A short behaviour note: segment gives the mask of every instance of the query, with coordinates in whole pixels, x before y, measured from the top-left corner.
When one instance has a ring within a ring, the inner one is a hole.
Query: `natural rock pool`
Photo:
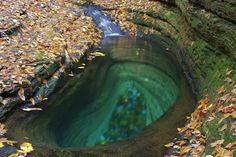
[[[118,26],[111,22],[111,20],[92,7],[88,7],[87,14],[93,17],[98,25],[104,32],[104,39],[101,46],[101,50],[106,56],[96,57],[85,69],[82,73],[77,74],[72,78],[65,82],[65,88],[60,90],[42,105],[44,112],[31,112],[29,113],[18,110],[8,117],[6,124],[9,129],[9,136],[19,142],[27,139],[32,142],[36,150],[34,152],[42,154],[35,156],[51,156],[46,153],[54,155],[58,148],[71,152],[78,153],[81,149],[86,151],[87,148],[94,150],[97,155],[100,149],[107,149],[111,151],[99,152],[102,154],[122,154],[122,157],[128,156],[135,152],[137,156],[150,156],[163,154],[163,145],[169,142],[176,134],[176,128],[182,126],[185,121],[185,117],[193,111],[195,100],[191,88],[181,67],[176,58],[174,48],[167,47],[161,42],[155,41],[150,38],[135,38],[124,36]],[[43,146],[43,152],[39,149]],[[65,148],[77,148],[74,150]],[[143,153],[138,153],[141,149]],[[151,150],[154,149],[155,153]]]
[[[182,94],[190,91],[184,75],[180,67],[169,51],[162,46],[150,40],[140,39],[133,39],[125,37],[110,37],[103,41],[102,51],[107,55],[103,57],[97,57],[85,70],[80,77],[72,79],[73,85],[48,103],[45,104],[45,111],[36,114],[29,113],[26,119],[20,123],[15,124],[14,119],[18,117],[18,119],[24,115],[21,111],[9,118],[9,131],[15,139],[20,140],[27,135],[33,144],[61,147],[82,147],[110,143],[115,141],[124,140],[138,134],[149,125],[154,122],[166,113],[171,108],[175,105],[178,99],[184,99],[191,103],[185,104],[180,104],[181,109],[190,113],[195,106],[189,105],[194,101],[191,93],[184,95]],[[168,126],[175,129],[179,124],[177,122],[176,126]],[[174,122],[179,119],[170,119]]]

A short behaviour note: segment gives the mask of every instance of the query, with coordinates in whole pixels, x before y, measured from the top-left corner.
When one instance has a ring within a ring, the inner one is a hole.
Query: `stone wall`
[[[236,78],[235,73],[236,65],[235,67],[236,53],[236,35],[235,14],[236,2],[228,0],[224,2],[219,2],[218,0],[213,3],[209,1],[197,0],[176,0],[174,1],[157,1],[155,6],[146,10],[130,10],[130,12],[135,12],[135,16],[131,20],[136,24],[154,29],[158,31],[157,35],[164,35],[168,37],[178,44],[182,50],[182,54],[186,60],[189,67],[198,90],[201,95],[207,93],[211,95],[219,87],[224,84],[225,76],[226,72],[230,70],[234,71],[230,76],[234,81]]]

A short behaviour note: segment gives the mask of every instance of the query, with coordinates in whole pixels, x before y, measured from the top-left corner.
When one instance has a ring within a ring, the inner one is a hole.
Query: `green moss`
[[[196,74],[195,75],[200,82],[199,86],[200,85],[201,92],[203,92],[203,90],[207,90],[208,95],[214,95],[215,90],[224,84],[225,74],[227,70],[227,69],[231,69],[235,70],[235,67],[233,61],[229,59],[229,58],[212,47],[203,40],[199,39],[194,42],[191,46],[187,46],[188,55],[191,59],[195,61],[195,63],[197,66],[195,70]]]
[[[185,51],[184,54],[185,59],[190,63],[189,66],[198,89],[200,95],[204,95],[208,92],[208,95],[214,95],[215,90],[224,84],[225,74],[228,68],[236,71],[235,67],[236,67],[232,57],[231,58],[226,54],[217,48],[212,46],[209,42],[204,39],[200,34],[195,32],[191,27],[194,25],[199,25],[200,19],[199,21],[199,17],[191,16],[191,24],[189,25],[186,21],[181,12],[180,12],[172,7],[168,7],[162,4],[157,2],[158,4],[152,8],[145,10],[133,10],[131,11],[136,12],[136,16],[131,20],[136,24],[144,26],[155,29],[165,36],[169,37],[171,39],[175,42]],[[236,76],[235,75],[231,77],[235,80]],[[142,14],[146,14],[145,18],[143,18]],[[196,12],[197,16],[200,13]],[[188,3],[182,3],[185,5]]]
[[[230,143],[234,142],[236,139],[232,134],[232,133],[230,130],[231,125],[233,121],[233,119],[232,118],[228,118],[226,119],[221,123],[219,123],[220,120],[223,116],[223,114],[217,114],[216,118],[213,120],[209,122],[204,123],[203,128],[202,126],[202,131],[206,137],[206,141],[207,145],[206,144],[205,154],[213,154],[214,150],[210,145],[210,143],[216,142],[214,141],[224,139],[223,147],[229,144]],[[220,131],[224,124],[227,124],[227,128],[223,131]],[[234,157],[236,154],[236,152],[234,152]]]

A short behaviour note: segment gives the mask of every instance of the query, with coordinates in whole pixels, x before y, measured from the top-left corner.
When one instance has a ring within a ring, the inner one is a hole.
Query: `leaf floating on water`
[[[18,153],[15,153],[8,156],[9,157],[18,157]]]
[[[6,135],[7,129],[5,129],[5,125],[0,123],[0,136],[3,136],[5,133]]]
[[[0,144],[0,148],[4,147],[4,145],[1,141]]]
[[[34,104],[35,106],[35,102],[34,98],[30,98],[30,100],[33,106]]]
[[[73,77],[74,75],[75,74],[72,73],[68,74],[68,76]]]
[[[82,66],[77,67],[80,69],[84,69],[86,67]]]
[[[4,138],[0,138],[0,143],[7,143],[8,145],[12,145],[18,142],[14,141],[13,141],[6,139],[8,138],[2,137]]]
[[[34,150],[31,143],[25,142],[26,143],[22,143],[20,146],[21,151],[20,149],[19,152],[26,153],[32,152]]]
[[[33,111],[44,111],[40,108],[22,108],[23,111],[28,111],[26,112]]]
[[[95,53],[90,53],[90,55],[97,56],[105,56],[105,54],[101,52],[93,52]]]
[[[170,143],[169,143],[165,145],[164,146],[168,148],[173,146],[175,144],[172,142]]]
[[[25,99],[24,90],[25,89],[21,88],[18,90],[18,94],[21,100],[25,101],[26,97]]]

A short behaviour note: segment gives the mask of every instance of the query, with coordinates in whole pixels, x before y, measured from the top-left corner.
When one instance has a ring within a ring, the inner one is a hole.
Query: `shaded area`
[[[171,58],[169,52],[165,50],[162,46],[156,46],[156,43],[148,40],[140,39],[132,39],[124,37],[112,37],[104,41],[104,45],[102,51],[106,52],[106,56],[95,59],[93,63],[88,66],[80,78],[75,80],[76,84],[64,91],[64,94],[51,101],[47,108],[44,112],[37,115],[28,116],[27,120],[21,124],[17,124],[9,118],[9,130],[14,130],[21,127],[21,131],[12,135],[20,141],[20,137],[28,136],[33,143],[37,145],[46,145],[56,147],[76,147],[91,146],[99,144],[103,144],[126,139],[137,134],[150,124],[163,115],[175,102],[181,95],[183,86],[188,86],[184,81],[184,76],[175,60]],[[194,106],[186,105],[185,108],[191,112]],[[185,99],[192,99],[190,96]]]

